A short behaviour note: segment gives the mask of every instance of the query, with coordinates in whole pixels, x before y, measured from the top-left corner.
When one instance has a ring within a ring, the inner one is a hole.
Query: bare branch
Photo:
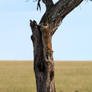
[[[41,1],[45,4],[47,11],[49,9],[54,5],[52,0],[43,0]],[[41,5],[40,4],[41,0],[38,0],[37,7],[37,11],[39,7],[40,11],[41,9]]]
[[[56,3],[55,7],[56,5],[56,8],[58,7],[58,11],[58,13],[62,15],[63,16],[65,16],[66,15],[79,5],[83,0],[60,0]],[[59,8],[58,5],[59,6],[60,6]]]
[[[45,25],[48,24],[50,25],[51,34],[53,35],[56,30],[60,24],[61,22],[68,13],[69,13],[80,4],[83,0],[60,0],[48,11],[46,11],[46,12],[42,18],[40,22],[40,23],[44,23]]]
[[[46,6],[46,8],[47,10],[51,8],[54,4],[52,0],[42,0],[43,2]]]

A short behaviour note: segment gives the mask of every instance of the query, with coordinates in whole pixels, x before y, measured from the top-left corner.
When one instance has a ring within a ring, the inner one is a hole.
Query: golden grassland
[[[69,62],[65,61],[66,62],[55,62],[55,80],[56,88],[57,92],[92,92],[92,62],[82,62],[84,61],[80,62],[74,61]],[[27,61],[23,62],[25,61],[11,61],[5,62],[7,61],[1,61],[0,64],[0,92],[36,92],[36,87],[34,74],[33,67],[33,62]]]

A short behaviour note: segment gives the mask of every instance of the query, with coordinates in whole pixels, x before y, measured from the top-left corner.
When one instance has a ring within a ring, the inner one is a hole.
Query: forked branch
[[[49,24],[52,36],[56,30],[57,29],[64,18],[65,16],[78,6],[83,0],[59,0],[54,6],[47,11],[45,13],[42,18],[40,22],[40,24],[43,23],[46,25],[47,24]]]

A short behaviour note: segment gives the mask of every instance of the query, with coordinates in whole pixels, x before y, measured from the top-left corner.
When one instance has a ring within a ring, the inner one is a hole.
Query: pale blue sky
[[[38,23],[41,18],[42,14],[43,14],[45,9],[43,3],[42,6],[42,11],[37,11],[36,8],[36,2],[33,2],[33,0],[29,0],[29,2],[26,2],[26,0],[1,0],[0,3],[0,60],[32,60],[33,58],[33,47],[31,39],[30,41],[31,32],[29,24],[29,20],[31,19],[35,19]],[[53,44],[54,56],[55,60],[92,60],[92,2],[85,0],[80,6],[73,11],[67,16],[65,18],[62,23],[62,24],[56,32],[54,36],[53,37]]]

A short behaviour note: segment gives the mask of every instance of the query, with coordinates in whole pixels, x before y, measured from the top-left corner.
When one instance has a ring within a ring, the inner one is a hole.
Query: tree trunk
[[[51,37],[48,32],[47,30],[46,32],[47,27],[37,25],[36,21],[30,21],[30,25],[32,29],[33,35],[32,34],[31,38],[33,42],[34,50],[34,68],[36,81],[37,87],[37,92],[56,92],[55,88],[54,77],[54,65],[53,58],[52,54],[53,54],[51,43]]]
[[[81,3],[84,0],[60,0],[54,5],[52,1],[53,0],[47,0],[49,1],[43,0],[42,0],[43,2],[46,6],[46,11],[41,20],[39,24],[35,23],[37,22],[35,21],[30,20],[30,25],[32,30],[32,34],[31,38],[33,42],[34,52],[34,69],[36,81],[37,88],[37,92],[56,92],[54,78],[54,65],[53,58],[52,41],[52,37],[58,27],[62,21],[65,16]]]

